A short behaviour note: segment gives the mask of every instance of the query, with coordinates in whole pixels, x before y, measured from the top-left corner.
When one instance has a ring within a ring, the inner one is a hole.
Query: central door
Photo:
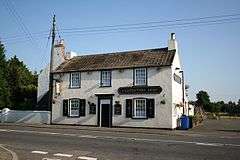
[[[101,121],[101,126],[104,127],[110,127],[110,116],[109,118],[110,110],[110,104],[102,104],[102,108]]]
[[[103,99],[101,100],[100,101],[100,126],[103,127],[111,127],[112,120],[111,107],[111,100],[107,99]]]

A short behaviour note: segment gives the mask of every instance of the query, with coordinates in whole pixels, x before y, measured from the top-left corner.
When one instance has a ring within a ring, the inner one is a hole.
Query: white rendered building
[[[104,127],[136,127],[159,128],[164,128],[173,129],[178,127],[178,120],[183,113],[188,114],[188,107],[183,107],[183,85],[182,76],[179,72],[181,69],[177,42],[174,34],[172,33],[168,42],[168,47],[162,48],[122,52],[79,56],[71,57],[68,52],[68,57],[64,50],[64,45],[62,42],[56,45],[54,55],[56,59],[54,62],[53,85],[52,116],[52,124],[60,124],[89,125]],[[45,70],[39,79],[39,91],[38,98],[40,99],[48,90],[48,78],[44,80],[44,74],[49,72]]]

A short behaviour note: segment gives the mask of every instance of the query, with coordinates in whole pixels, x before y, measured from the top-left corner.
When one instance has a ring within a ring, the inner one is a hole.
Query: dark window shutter
[[[153,99],[147,99],[147,114],[148,118],[154,118],[155,116],[155,100]]]
[[[132,112],[133,100],[131,99],[126,99],[126,118],[132,118]]]
[[[102,70],[100,73],[100,86],[102,86]]]
[[[64,99],[63,102],[63,116],[68,116],[68,99]]]
[[[80,99],[79,115],[81,116],[85,116],[85,112],[86,108],[85,110],[86,106],[86,100],[84,99]]]

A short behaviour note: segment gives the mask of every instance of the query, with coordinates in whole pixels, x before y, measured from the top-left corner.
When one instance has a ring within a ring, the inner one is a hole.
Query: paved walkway
[[[168,135],[186,135],[186,133],[190,133],[191,130],[173,130],[163,129],[145,128],[136,128],[116,127],[108,128],[102,127],[88,126],[70,125],[55,125],[37,124],[26,124],[4,123],[0,123],[0,127],[1,125],[6,126],[20,126],[37,128],[41,128],[56,129],[63,129],[82,130],[97,131],[106,132],[131,133],[138,133],[149,134]]]
[[[0,144],[0,160],[12,160],[12,156],[10,152],[5,149],[5,147],[2,147]]]
[[[203,124],[199,126],[192,129],[186,130],[174,130],[154,129],[133,128],[104,128],[96,127],[84,126],[64,125],[54,125],[34,124],[36,125],[28,124],[24,124],[4,123],[0,123],[0,125],[7,126],[20,126],[38,128],[59,129],[77,130],[90,131],[95,131],[108,132],[115,133],[113,132],[124,133],[132,133],[153,134],[161,135],[176,136],[214,136],[229,135],[240,136],[240,120],[235,120],[225,119],[223,120],[205,120]]]

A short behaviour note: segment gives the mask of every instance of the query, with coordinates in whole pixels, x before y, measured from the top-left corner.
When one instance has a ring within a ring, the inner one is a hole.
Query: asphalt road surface
[[[185,160],[192,159],[196,160],[219,159],[240,160],[240,137],[238,133],[234,134],[225,134],[224,132],[211,134],[203,133],[190,134],[178,135],[157,134],[157,132],[152,134],[142,133],[135,133],[113,132],[101,130],[100,131],[92,130],[57,129],[55,128],[42,128],[18,126],[8,126],[0,125],[0,144],[17,154],[19,160],[74,160],[78,159],[93,160],[158,160],[162,159],[171,160]]]

